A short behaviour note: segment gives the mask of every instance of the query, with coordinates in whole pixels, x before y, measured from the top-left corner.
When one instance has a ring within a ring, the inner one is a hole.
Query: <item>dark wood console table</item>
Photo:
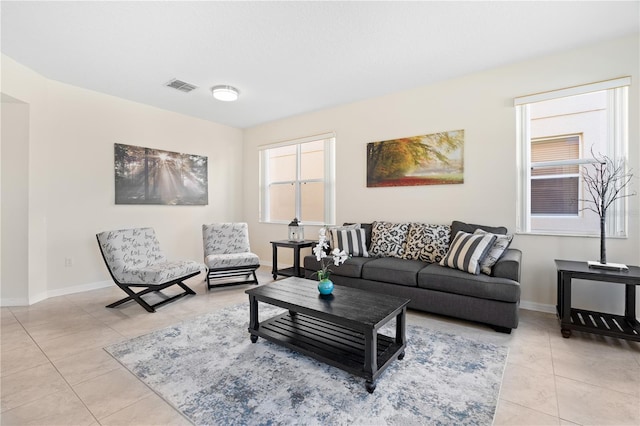
[[[620,271],[589,268],[586,262],[559,260],[555,260],[557,271],[557,310],[561,325],[561,332],[563,337],[567,338],[571,337],[571,330],[577,330],[631,340],[640,342],[640,324],[636,317],[636,286],[640,285],[640,267],[630,265],[626,271]],[[579,279],[604,282],[625,285],[625,310],[623,316],[614,314],[590,311],[571,307],[572,279]]]
[[[278,275],[299,277],[304,277],[304,268],[301,268],[300,263],[300,250],[307,247],[311,247],[318,242],[314,240],[293,241],[285,240],[281,240],[277,241],[271,241],[272,247],[272,273],[273,279],[276,279]],[[294,263],[292,267],[283,269],[278,269],[277,264],[278,260],[278,247],[292,248],[294,257],[293,262]]]

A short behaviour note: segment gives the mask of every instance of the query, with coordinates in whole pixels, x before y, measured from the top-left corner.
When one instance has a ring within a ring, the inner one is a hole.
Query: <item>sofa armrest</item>
[[[508,248],[503,255],[492,268],[492,276],[510,279],[520,283],[522,252],[518,249]]]

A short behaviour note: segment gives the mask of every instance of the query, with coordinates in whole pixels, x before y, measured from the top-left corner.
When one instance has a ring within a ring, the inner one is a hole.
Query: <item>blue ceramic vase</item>
[[[323,295],[327,295],[331,294],[334,288],[334,285],[332,281],[327,278],[320,280],[318,284],[318,289],[319,293]]]

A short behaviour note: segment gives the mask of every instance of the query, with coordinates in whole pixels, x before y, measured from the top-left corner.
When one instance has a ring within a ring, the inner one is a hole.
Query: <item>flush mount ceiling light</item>
[[[225,85],[220,85],[212,87],[213,97],[221,101],[234,101],[238,99],[239,93],[238,89],[231,86]]]

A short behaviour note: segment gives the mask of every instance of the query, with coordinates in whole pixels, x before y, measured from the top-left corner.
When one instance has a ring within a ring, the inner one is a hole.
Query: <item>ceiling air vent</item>
[[[177,79],[173,79],[167,83],[166,84],[167,87],[170,87],[183,92],[187,93],[197,88],[197,86],[193,85]]]

